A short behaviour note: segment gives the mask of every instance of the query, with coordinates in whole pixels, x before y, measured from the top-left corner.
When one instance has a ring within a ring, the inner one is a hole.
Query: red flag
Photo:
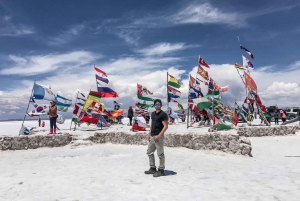
[[[255,82],[251,76],[250,78],[250,75],[248,73],[244,72],[245,77],[246,87],[247,88],[251,90],[252,90],[257,93],[257,86]]]
[[[219,120],[215,117],[214,118],[215,122],[214,126],[218,124],[219,124]]]
[[[106,72],[103,71],[96,67],[93,68],[98,72],[102,74],[106,77],[107,77],[107,76]]]
[[[199,58],[199,64],[200,64],[208,68],[210,68],[208,64],[200,57]]]
[[[238,123],[239,119],[237,113],[235,111],[234,116],[234,125],[236,126]]]
[[[221,87],[221,92],[225,92],[228,91],[229,87],[230,86],[224,86],[226,87]]]
[[[204,78],[204,79],[208,80],[209,78],[208,72],[203,69],[199,64],[198,66],[198,72],[196,72]]]
[[[194,77],[190,76],[190,86],[194,88],[195,88],[196,79]]]

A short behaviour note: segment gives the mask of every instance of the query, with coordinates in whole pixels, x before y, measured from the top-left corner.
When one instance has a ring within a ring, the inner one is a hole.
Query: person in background
[[[168,116],[165,112],[161,110],[162,105],[162,101],[160,99],[156,99],[154,102],[155,111],[151,114],[152,123],[151,121],[150,129],[148,135],[149,144],[148,145],[147,154],[149,158],[150,168],[148,171],[145,171],[145,174],[153,174],[154,177],[164,176],[165,163],[164,146],[164,134],[168,128]],[[156,149],[157,150],[157,154],[159,158],[159,166],[158,171],[156,170],[154,153]]]
[[[120,108],[120,104],[118,102],[114,101],[114,110],[119,110]]]
[[[39,116],[38,123],[39,128],[41,125],[41,118]]]
[[[275,124],[278,125],[279,124],[278,119],[280,118],[280,114],[278,110],[279,109],[275,109],[274,114]]]
[[[286,115],[284,111],[282,110],[280,110],[281,117],[283,124],[286,120]]]
[[[50,105],[48,114],[50,118],[50,133],[48,134],[56,134],[56,121],[58,116],[57,113],[57,108],[56,103],[54,100],[49,103],[52,105]]]
[[[130,126],[132,126],[132,119],[134,115],[134,112],[131,105],[128,110],[128,115],[127,116],[129,119]]]
[[[299,124],[300,127],[300,108],[297,113]]]

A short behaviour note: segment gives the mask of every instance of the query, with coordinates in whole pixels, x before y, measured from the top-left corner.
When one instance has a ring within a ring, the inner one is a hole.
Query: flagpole
[[[188,108],[187,121],[187,127],[188,129],[189,121],[189,117],[190,109],[189,105],[190,95],[189,97],[190,89],[190,80],[191,74],[189,74],[189,84],[188,97],[188,102],[187,106],[188,104],[187,110]]]
[[[19,132],[19,136],[20,134],[20,132],[23,127],[24,122],[26,118],[26,115],[28,111],[29,106],[31,98],[32,98],[33,93],[34,89],[34,85],[33,85],[30,97],[28,103],[28,105],[26,110],[26,114],[25,113],[23,120],[21,128]],[[35,85],[36,80],[35,78],[34,83]]]
[[[168,110],[169,106],[169,101],[168,88],[168,71],[167,74],[167,88],[166,86],[167,90],[167,113],[169,117],[169,108]],[[155,104],[155,103],[154,102],[154,104]]]
[[[80,91],[78,91],[75,103],[74,108],[75,108],[77,103],[79,92]],[[72,122],[73,116],[71,119],[70,129],[71,131]]]

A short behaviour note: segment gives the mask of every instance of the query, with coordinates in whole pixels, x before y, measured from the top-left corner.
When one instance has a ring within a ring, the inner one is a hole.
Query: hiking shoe
[[[153,177],[158,177],[166,175],[164,173],[164,169],[158,169],[158,171],[153,174]]]
[[[145,171],[145,174],[153,174],[157,172],[156,168],[151,168],[147,171]]]

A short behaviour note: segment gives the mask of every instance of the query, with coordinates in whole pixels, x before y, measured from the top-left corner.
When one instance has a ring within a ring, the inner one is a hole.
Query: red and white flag
[[[199,64],[204,66],[208,68],[210,68],[210,67],[199,55],[199,61],[198,62]]]

